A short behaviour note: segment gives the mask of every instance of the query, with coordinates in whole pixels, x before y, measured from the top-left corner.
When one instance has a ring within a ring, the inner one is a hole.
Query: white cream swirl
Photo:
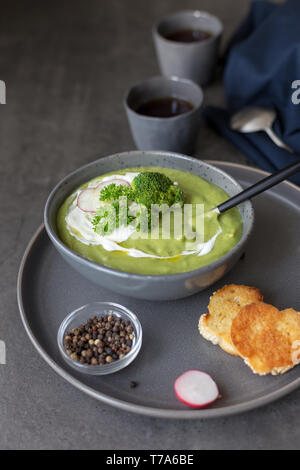
[[[94,231],[94,226],[92,222],[94,215],[83,211],[77,206],[77,199],[81,190],[77,190],[74,194],[74,200],[69,209],[65,219],[67,228],[70,234],[83,244],[90,245],[101,245],[107,251],[119,251],[126,252],[128,256],[139,258],[171,259],[174,256],[167,256],[165,257],[147,253],[141,250],[133,248],[126,248],[119,245],[130,238],[136,231],[134,221],[126,226],[121,226],[117,228],[110,234],[102,236]],[[221,226],[216,234],[206,242],[200,243],[192,250],[185,250],[180,253],[184,256],[196,254],[199,256],[204,256],[213,250],[217,238],[222,232]],[[88,186],[88,188],[95,188],[100,182],[111,181],[115,179],[122,179],[131,184],[133,180],[139,173],[129,172],[123,175],[113,175],[98,179],[93,180]]]

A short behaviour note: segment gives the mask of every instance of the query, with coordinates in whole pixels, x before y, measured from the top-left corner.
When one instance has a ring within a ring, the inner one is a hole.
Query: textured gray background
[[[42,220],[43,208],[48,192],[60,178],[77,167],[92,160],[95,154],[108,154],[134,148],[122,106],[122,97],[127,87],[144,78],[158,73],[152,45],[150,30],[153,21],[166,13],[183,8],[202,8],[217,14],[225,24],[225,41],[247,11],[249,0],[104,0],[34,1],[0,0],[0,78],[7,84],[7,105],[0,105],[0,202],[1,224],[0,265],[0,338],[7,343],[7,366],[0,365],[0,448],[37,449],[104,449],[261,449],[299,448],[300,391],[296,391],[286,398],[262,409],[230,418],[208,421],[169,421],[128,414],[98,403],[67,384],[46,365],[31,345],[20,322],[16,300],[16,276],[22,254],[29,239]],[[196,152],[202,158],[247,163],[245,157],[230,144],[202,125]],[[222,84],[220,80],[205,91],[206,103],[223,103]]]

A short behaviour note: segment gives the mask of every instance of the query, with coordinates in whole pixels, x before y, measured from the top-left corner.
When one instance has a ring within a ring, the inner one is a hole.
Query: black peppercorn
[[[89,319],[86,324],[73,328],[71,332],[67,332],[63,340],[64,346],[67,354],[74,360],[82,364],[99,365],[104,365],[123,358],[131,349],[134,337],[134,328],[130,321],[126,321],[116,316],[111,311],[107,315],[100,317],[95,316]]]

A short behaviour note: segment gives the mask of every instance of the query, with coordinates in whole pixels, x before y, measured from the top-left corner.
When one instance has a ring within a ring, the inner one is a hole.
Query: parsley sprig
[[[100,235],[104,235],[108,233],[110,228],[110,222],[115,224],[117,228],[124,223],[124,218],[121,222],[121,215],[120,198],[127,198],[127,202],[133,199],[133,192],[132,188],[124,185],[117,185],[112,183],[102,189],[99,197],[100,201],[103,201],[110,205],[110,207],[114,209],[115,213],[107,209],[103,206],[92,219],[92,223],[94,227],[94,231],[100,234]],[[128,214],[128,204],[126,217],[127,225],[131,223],[135,217]]]
[[[129,201],[130,200],[134,200],[133,199],[134,192],[132,188],[124,185],[116,185],[114,182],[103,188],[100,193],[100,200],[103,201],[115,201],[119,199],[121,197],[127,197]]]

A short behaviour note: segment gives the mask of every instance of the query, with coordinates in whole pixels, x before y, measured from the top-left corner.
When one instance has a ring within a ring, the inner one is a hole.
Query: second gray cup
[[[125,99],[124,104],[132,134],[137,148],[141,150],[167,150],[182,153],[190,154],[193,152],[201,120],[201,108],[203,100],[203,93],[200,87],[195,83],[189,80],[175,77],[165,77],[161,76],[148,79],[131,88],[127,93]],[[159,100],[167,97],[184,100],[192,105],[192,109],[187,112],[170,117],[159,117],[144,115],[138,112],[140,106],[152,100]]]
[[[212,80],[216,68],[220,41],[223,30],[223,26],[221,22],[217,17],[206,12],[198,11],[188,11],[188,10],[171,14],[156,23],[153,28],[153,36],[156,53],[162,74],[168,76],[172,76],[184,77],[192,80],[201,85],[205,85]],[[174,33],[182,31],[193,31],[206,32],[209,36],[204,40],[189,42],[181,42],[178,40],[167,39]]]

